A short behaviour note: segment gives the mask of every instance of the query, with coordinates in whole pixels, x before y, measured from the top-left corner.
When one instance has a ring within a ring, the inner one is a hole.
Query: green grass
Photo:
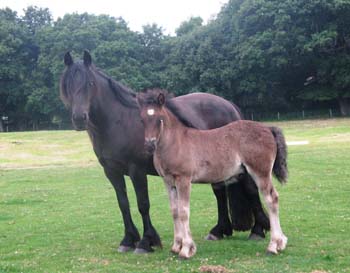
[[[199,272],[201,265],[222,265],[232,272],[311,272],[317,270],[332,272],[350,272],[350,167],[350,119],[337,119],[273,123],[283,128],[288,140],[310,140],[310,145],[289,147],[289,162],[290,178],[286,186],[276,185],[280,195],[280,215],[282,228],[289,239],[287,249],[279,255],[271,257],[264,254],[269,239],[257,242],[247,240],[248,232],[236,233],[231,237],[218,242],[206,242],[203,238],[216,221],[216,210],[215,199],[208,185],[193,185],[191,201],[191,229],[199,251],[190,261],[181,261],[169,252],[173,237],[172,222],[167,197],[161,178],[149,177],[152,221],[162,238],[164,248],[147,255],[123,254],[116,252],[124,229],[113,189],[96,161],[86,134],[71,131],[12,133],[0,134],[0,272]],[[133,218],[140,231],[142,226],[131,184],[128,179],[128,191]]]

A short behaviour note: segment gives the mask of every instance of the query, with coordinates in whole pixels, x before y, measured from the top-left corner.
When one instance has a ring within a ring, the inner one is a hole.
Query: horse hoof
[[[263,240],[264,240],[264,237],[261,236],[257,234],[253,233],[251,233],[248,238],[250,240],[258,241]]]
[[[288,239],[284,234],[281,239],[278,241],[277,245],[277,249],[278,251],[282,251],[286,248]]]
[[[145,254],[153,252],[153,250],[151,251],[145,250],[147,249],[140,248],[136,248],[134,251],[135,254]]]
[[[222,239],[210,233],[205,237],[205,240],[214,241],[215,241]]]
[[[180,256],[179,254],[178,259],[181,261],[185,261],[189,259],[191,257]]]
[[[266,250],[266,256],[274,256],[278,254],[277,250],[276,252],[268,250]]]
[[[129,252],[133,250],[134,250],[134,248],[130,246],[126,246],[120,245],[118,248],[118,252],[123,253]]]

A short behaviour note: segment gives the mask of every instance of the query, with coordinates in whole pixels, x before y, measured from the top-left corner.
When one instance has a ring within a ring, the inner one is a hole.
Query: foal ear
[[[84,50],[83,61],[85,66],[90,66],[92,62],[92,58],[89,52],[87,51],[89,50]]]
[[[159,106],[163,106],[165,102],[165,95],[162,93],[161,92],[158,96],[157,100],[159,105]]]
[[[72,57],[69,51],[67,51],[64,56],[64,62],[66,66],[71,66],[74,62]]]

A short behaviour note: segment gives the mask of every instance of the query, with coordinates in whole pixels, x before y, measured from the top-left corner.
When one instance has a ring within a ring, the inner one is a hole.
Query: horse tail
[[[277,152],[275,160],[273,167],[273,172],[276,178],[282,183],[286,183],[287,181],[288,174],[287,161],[287,146],[284,135],[283,136],[282,130],[276,127],[270,127],[270,129],[275,139],[275,140],[277,147]]]

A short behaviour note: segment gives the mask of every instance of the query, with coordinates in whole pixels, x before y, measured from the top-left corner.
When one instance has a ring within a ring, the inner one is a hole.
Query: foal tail
[[[287,181],[288,174],[287,161],[287,147],[284,135],[283,136],[282,130],[276,127],[270,127],[270,129],[275,139],[277,146],[277,153],[273,167],[273,172],[276,178],[282,183],[286,183]]]

